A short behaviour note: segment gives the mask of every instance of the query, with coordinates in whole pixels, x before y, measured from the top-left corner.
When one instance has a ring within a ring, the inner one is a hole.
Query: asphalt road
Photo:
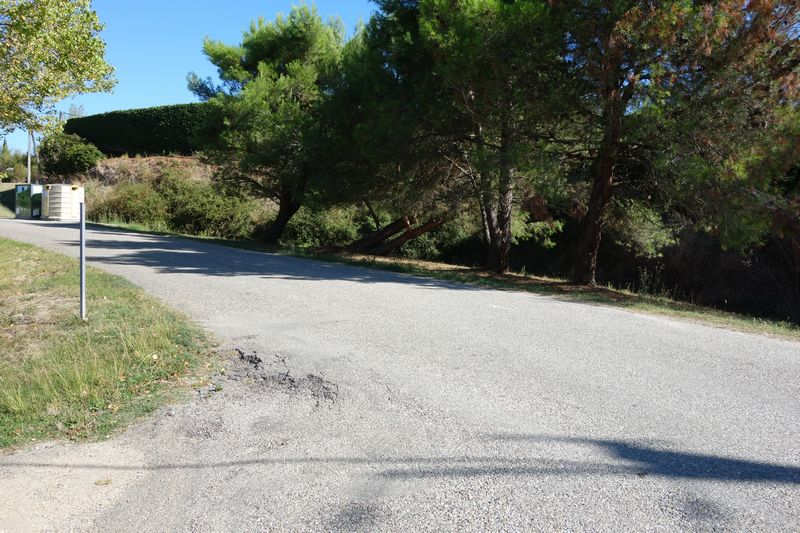
[[[225,347],[257,352],[265,363],[257,368],[231,361],[217,391],[174,407],[108,441],[86,445],[49,444],[0,458],[0,530],[65,529],[108,531],[257,531],[264,530],[465,531],[469,530],[560,531],[675,531],[679,530],[800,531],[800,344],[532,294],[493,290],[347,266],[231,249],[183,239],[96,229],[90,232],[89,257],[92,265],[127,278],[212,330]],[[0,220],[0,235],[76,256],[76,230],[71,225]]]

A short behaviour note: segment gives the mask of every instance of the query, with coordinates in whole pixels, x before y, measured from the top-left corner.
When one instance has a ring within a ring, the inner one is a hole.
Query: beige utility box
[[[61,184],[45,185],[42,197],[42,218],[50,220],[63,221],[80,221],[80,204],[84,201],[85,197],[84,188],[80,186]]]

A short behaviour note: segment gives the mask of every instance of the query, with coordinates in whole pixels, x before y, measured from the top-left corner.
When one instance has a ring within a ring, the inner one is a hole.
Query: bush
[[[199,150],[196,140],[197,129],[207,118],[209,109],[206,104],[195,103],[110,112],[67,120],[64,132],[76,134],[92,142],[104,153],[110,156],[127,155],[154,155],[177,154],[189,155]]]
[[[439,228],[433,231],[424,234],[404,244],[399,252],[400,256],[413,259],[440,260],[447,256],[451,255],[451,251],[473,236],[479,229],[470,213],[464,213],[449,221]]]
[[[359,237],[359,231],[363,223],[363,216],[356,207],[344,208],[338,207],[316,211],[306,207],[302,207],[289,222],[281,239],[283,243],[292,245],[301,248],[316,248],[322,246],[332,246],[348,244]]]
[[[165,229],[169,206],[163,197],[147,183],[129,183],[120,185],[108,198],[100,202],[91,202],[88,214],[89,218],[96,221],[116,221],[128,223],[141,223],[153,229]]]
[[[241,197],[226,195],[216,190],[212,184],[200,183],[172,175],[157,182],[157,187],[169,207],[168,222],[170,229],[177,232],[189,234],[215,236],[224,238],[237,239],[249,237],[253,233],[254,225],[252,214],[255,210],[254,201]]]
[[[62,133],[47,136],[42,142],[39,149],[39,157],[41,168],[45,173],[63,176],[87,171],[95,166],[99,160],[103,158],[103,154],[92,144],[87,142],[77,135]]]
[[[181,233],[235,239],[246,238],[251,235],[255,226],[254,213],[258,213],[256,201],[245,198],[225,195],[208,183],[193,181],[176,172],[147,182],[123,183],[109,190],[101,191],[93,187],[86,190],[89,195],[89,218],[96,221],[109,222],[139,223],[153,230],[167,230]]]

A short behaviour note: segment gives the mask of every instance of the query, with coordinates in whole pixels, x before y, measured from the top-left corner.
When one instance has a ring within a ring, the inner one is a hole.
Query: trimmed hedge
[[[197,128],[207,120],[209,107],[202,103],[192,103],[112,112],[70,119],[65,123],[64,132],[70,134],[76,134],[95,145],[98,149],[108,156],[132,155],[158,155],[175,154],[190,155],[200,149],[196,137]]]

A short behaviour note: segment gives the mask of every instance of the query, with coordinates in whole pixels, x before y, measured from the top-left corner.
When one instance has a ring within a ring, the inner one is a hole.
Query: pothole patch
[[[315,403],[315,407],[332,406],[336,403],[339,397],[339,389],[338,385],[316,374],[294,375],[285,357],[275,353],[271,356],[262,356],[254,350],[244,350],[238,347],[234,349],[235,355],[232,359],[224,375],[218,376],[220,378],[278,391],[288,394],[309,396]]]

